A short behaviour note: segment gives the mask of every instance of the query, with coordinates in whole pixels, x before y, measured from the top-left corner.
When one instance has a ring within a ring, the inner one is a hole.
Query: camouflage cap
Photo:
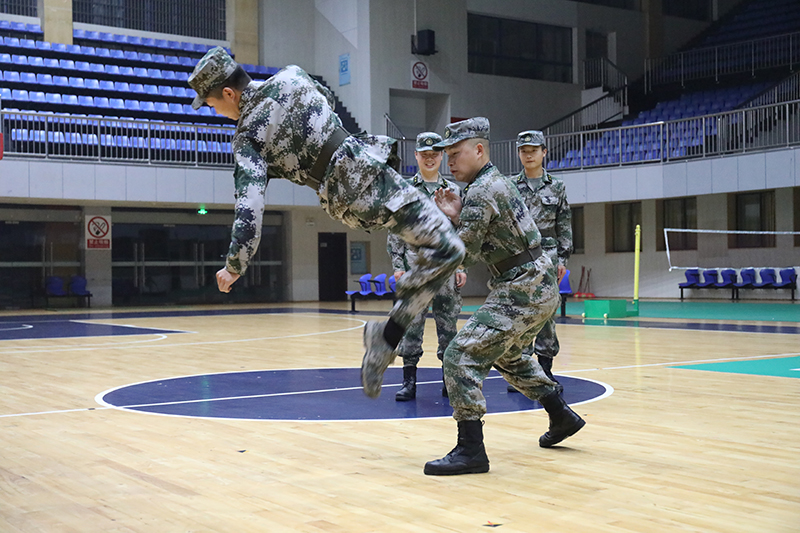
[[[434,145],[442,141],[442,137],[438,134],[434,132],[424,132],[419,134],[416,138],[416,143],[415,150],[418,152],[430,151],[435,150]]]
[[[477,138],[489,140],[490,128],[489,119],[482,117],[474,117],[472,118],[449,124],[445,127],[444,140],[434,145],[434,149],[438,150],[442,150],[447,147],[467,139]]]
[[[238,65],[234,60],[223,48],[218,46],[208,51],[198,62],[188,80],[189,86],[196,91],[197,95],[194,99],[192,106],[195,109],[199,109],[204,103],[210,91],[218,87],[234,73]]]
[[[545,138],[543,132],[536,130],[528,130],[519,133],[516,142],[516,147],[519,148],[525,146],[545,146]]]

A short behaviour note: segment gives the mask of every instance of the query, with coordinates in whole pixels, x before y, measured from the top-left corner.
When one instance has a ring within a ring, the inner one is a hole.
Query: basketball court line
[[[564,371],[560,371],[555,375],[614,370],[641,368],[663,366],[674,366],[726,361],[739,361],[798,356],[800,352],[792,352],[792,353],[757,355],[712,359],[707,359],[690,361],[657,363],[601,368],[592,368]],[[110,406],[104,406],[98,399],[112,391],[122,387],[117,387],[98,394],[95,399],[102,406],[96,407],[80,408],[22,413],[2,414],[0,418],[4,418],[69,413],[102,410],[117,410],[124,411],[128,409]],[[306,369],[264,369],[260,371],[283,370],[308,370]],[[312,392],[325,392],[323,391],[301,391],[292,394],[306,394]],[[186,376],[177,376],[182,377],[204,376],[208,374],[195,374]],[[589,380],[603,385],[613,390],[610,385],[597,381]],[[232,371],[230,372],[218,372],[214,374],[237,373],[242,371]],[[163,379],[174,379],[176,376],[160,378]],[[486,379],[493,379],[502,376],[491,376]],[[139,384],[133,383],[124,386],[129,386]],[[146,383],[154,381],[149,380],[140,383]],[[348,389],[341,388],[336,390],[340,391]],[[440,383],[440,381],[424,383]],[[186,401],[172,403],[188,403]],[[573,404],[578,405],[586,402]]]

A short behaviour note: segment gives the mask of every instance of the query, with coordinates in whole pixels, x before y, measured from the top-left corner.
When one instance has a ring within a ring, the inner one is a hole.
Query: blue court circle
[[[392,367],[386,372],[381,396],[373,401],[362,393],[358,368],[271,370],[209,374],[171,378],[134,384],[101,393],[95,398],[102,405],[126,410],[165,415],[225,419],[315,421],[400,419],[450,417],[453,412],[448,400],[441,395],[442,381],[441,368],[418,368],[417,400],[397,403],[394,397],[402,382],[402,367]],[[493,369],[483,387],[489,414],[529,411],[543,408],[540,404],[518,393],[507,393],[507,382]],[[573,404],[597,399],[611,393],[611,387],[602,383],[574,377],[556,376],[564,388],[564,398],[567,403]]]

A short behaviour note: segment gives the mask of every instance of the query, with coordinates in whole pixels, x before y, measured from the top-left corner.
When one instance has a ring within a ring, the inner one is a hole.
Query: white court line
[[[197,333],[197,332],[182,330],[177,330],[173,328],[163,328],[143,326],[138,326],[126,324],[119,324],[103,322],[97,322],[91,321],[87,320],[69,320],[69,322],[92,325],[109,326],[138,329],[146,329],[160,331],[164,331],[170,333]]]
[[[0,328],[0,331],[11,331],[20,330],[31,329],[35,326],[32,325],[24,324],[20,327],[6,328]]]
[[[284,336],[265,337],[246,339],[235,339],[216,341],[203,341],[184,343],[160,344],[157,348],[169,348],[177,346],[196,346],[259,341],[316,336],[349,331],[361,328],[367,321],[351,317],[322,315],[317,314],[316,316],[345,320],[356,321],[360,323],[353,327],[330,331],[288,335]],[[161,335],[157,338],[146,341],[132,341],[125,343],[89,344],[83,344],[69,347],[59,348],[54,348],[40,347],[43,349],[31,350],[26,347],[14,347],[10,348],[12,354],[30,353],[53,352],[85,351],[94,349],[99,346],[115,349],[126,349],[132,347],[131,345],[146,342],[151,342],[166,339],[168,335]],[[298,316],[298,313],[276,313],[269,316]],[[194,333],[192,332],[181,332],[184,333]]]
[[[146,339],[134,340],[123,342],[96,344],[81,344],[73,346],[61,348],[39,346],[27,347],[3,347],[3,351],[0,352],[9,355],[36,353],[65,352],[70,351],[82,351],[91,350],[99,348],[127,348],[133,345],[163,340],[169,337],[167,335],[155,334],[155,338],[151,339]],[[110,336],[94,336],[100,338]]]
[[[603,368],[595,368],[558,372],[558,374],[566,374],[607,370],[639,368],[655,366],[683,365],[709,362],[728,361],[787,357],[800,355],[800,352],[754,356],[748,356],[678,362],[671,362],[613,367]],[[116,407],[102,401],[103,396],[122,387],[117,387],[100,393],[94,398],[101,407],[79,408],[73,409],[0,415],[3,418],[63,413],[112,409],[122,411],[127,411],[128,407]],[[326,389],[315,391],[304,391],[292,393],[276,393],[272,396],[295,394],[306,394],[314,392],[324,392],[360,389],[359,387],[336,389]],[[612,393],[613,389],[606,384],[598,381],[588,380],[607,386],[607,393],[599,397],[572,405],[579,405],[604,398]],[[162,404],[142,404],[145,405],[166,405],[210,400],[188,400],[180,402],[169,402]],[[207,418],[213,420],[240,420],[238,419],[223,419],[211,417],[191,417],[195,418]],[[158,380],[150,380],[123,386],[125,387],[143,383],[149,383]],[[292,369],[268,369],[262,371],[283,371]],[[166,416],[184,416],[182,415],[164,415],[160,413],[144,413]],[[496,379],[502,376],[491,376],[486,379]],[[425,383],[440,383],[440,381],[424,382]],[[232,371],[227,373],[236,373],[242,371]],[[192,376],[199,376],[207,374],[196,374]],[[397,385],[386,385],[386,387],[392,387]],[[161,378],[165,380],[176,378]],[[183,377],[193,377],[191,376],[179,376]],[[379,419],[369,419],[374,421]],[[246,372],[255,372],[255,370]]]

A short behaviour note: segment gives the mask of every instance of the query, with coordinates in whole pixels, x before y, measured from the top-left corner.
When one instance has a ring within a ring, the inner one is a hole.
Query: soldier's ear
[[[222,92],[223,99],[233,102],[235,101],[236,97],[236,93],[232,88],[228,87],[223,87]]]

